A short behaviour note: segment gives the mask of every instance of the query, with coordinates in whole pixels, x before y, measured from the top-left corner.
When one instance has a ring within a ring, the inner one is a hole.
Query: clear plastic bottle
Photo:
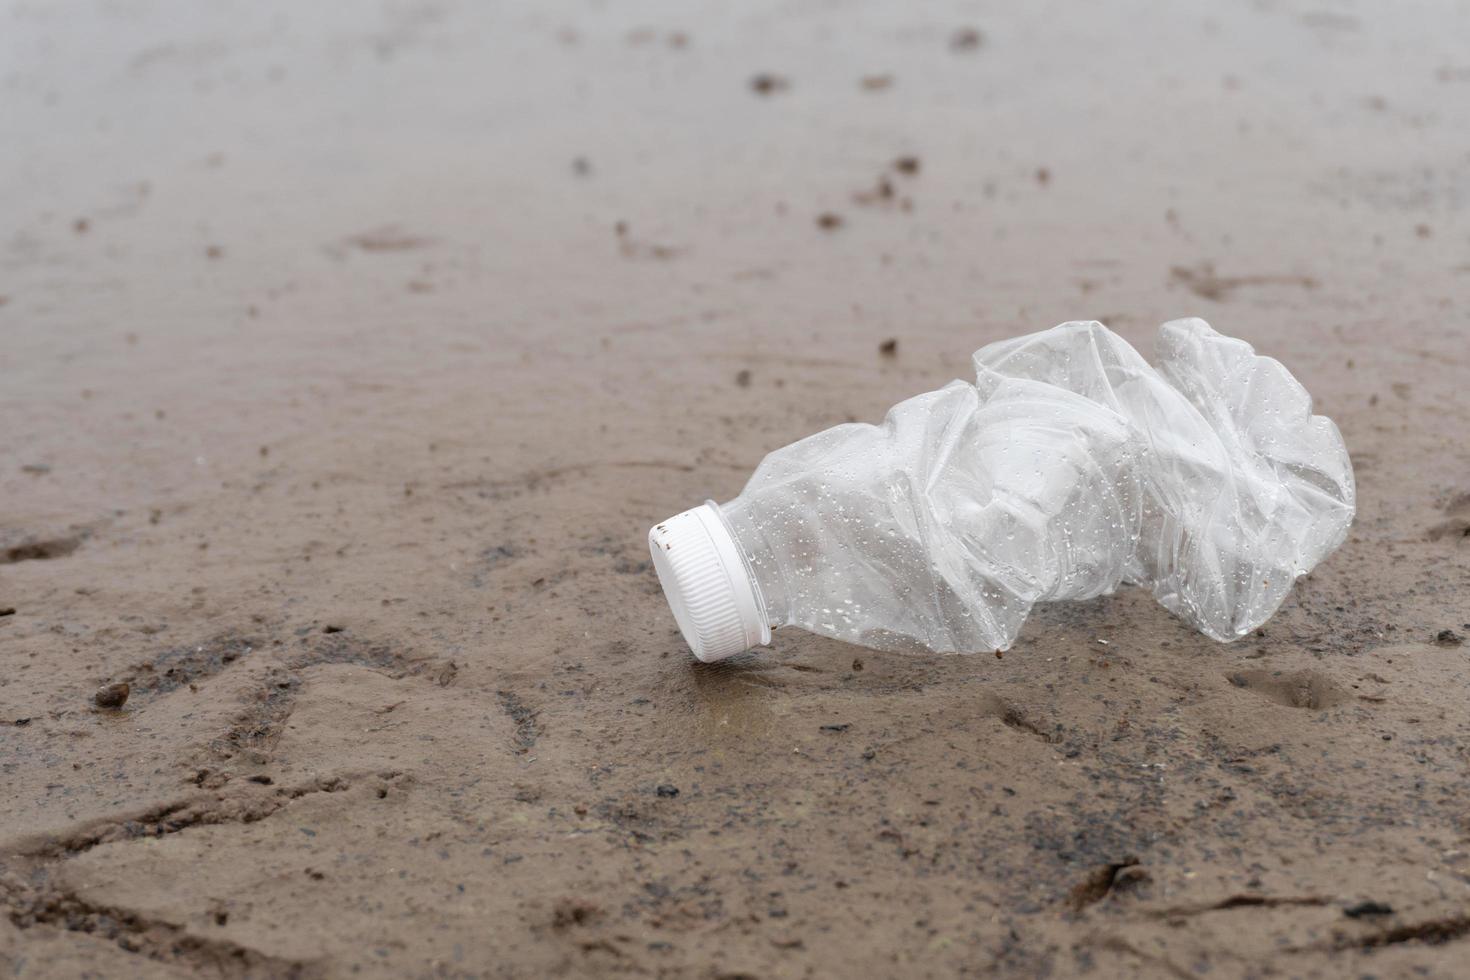
[[[662,522],[649,532],[655,567],[681,630],[698,659],[711,662],[768,642],[775,627],[791,626],[875,649],[972,652],[1008,649],[1035,602],[1096,597],[1127,583],[1147,588],[1165,607],[1211,638],[1225,642],[1247,634],[1274,614],[1292,585],[1343,541],[1354,514],[1355,490],[1350,460],[1335,424],[1311,413],[1311,397],[1280,363],[1194,318],[1167,322],[1159,332],[1154,366],[1099,322],[1075,322],[988,346],[974,354],[976,383],[956,382],[896,405],[880,425],[843,424],[773,452],[762,462],[739,497],[723,505],[710,502]]]

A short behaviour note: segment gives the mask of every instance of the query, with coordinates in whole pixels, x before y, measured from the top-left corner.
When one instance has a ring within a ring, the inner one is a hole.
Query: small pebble
[[[915,156],[903,156],[896,159],[893,164],[893,169],[899,173],[908,176],[913,176],[918,174],[921,168],[921,163],[919,158]]]
[[[752,77],[750,84],[752,90],[761,95],[770,95],[788,89],[790,84],[786,78],[772,73],[763,72]]]
[[[660,784],[656,790],[657,796],[663,798],[670,798],[677,797],[681,791],[677,787],[670,784]]]
[[[119,709],[126,703],[130,694],[130,686],[125,682],[119,682],[102,687],[93,695],[93,701],[98,707],[106,709]]]
[[[984,40],[983,34],[973,27],[959,28],[950,37],[950,47],[953,51],[960,52],[972,51],[980,47]]]

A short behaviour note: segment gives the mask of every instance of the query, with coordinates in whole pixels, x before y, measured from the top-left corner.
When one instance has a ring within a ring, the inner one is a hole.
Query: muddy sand
[[[1470,949],[1470,223],[1470,11],[1459,7],[1282,3],[1245,4],[979,5],[623,5],[6,3],[0,11],[0,775],[0,972],[19,976],[1301,976],[1463,976]],[[1078,318],[1100,318],[1145,349],[1160,321],[1193,313],[1287,363],[1341,427],[1355,460],[1361,507],[1352,535],[1257,636],[1223,647],[1195,635],[1139,591],[1038,611],[1005,657],[892,657],[784,631],[771,650],[707,668],[690,661],[646,559],[647,526],[706,497],[729,499],[767,449],[969,374],[969,353],[986,342]]]

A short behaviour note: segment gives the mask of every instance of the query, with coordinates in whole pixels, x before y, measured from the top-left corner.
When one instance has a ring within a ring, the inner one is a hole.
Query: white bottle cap
[[[659,580],[682,633],[697,659],[713,663],[770,641],[771,633],[763,612],[763,604],[739,548],[715,504],[711,502],[679,514],[654,526],[649,533],[650,549]]]

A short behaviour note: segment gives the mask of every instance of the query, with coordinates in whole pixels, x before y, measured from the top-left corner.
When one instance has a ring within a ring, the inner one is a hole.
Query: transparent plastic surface
[[[720,507],[760,589],[768,621],[879,649],[969,652],[1007,649],[1036,602],[1096,597],[1127,583],[1147,588],[1167,609],[1217,641],[1249,634],[1276,612],[1292,585],[1343,541],[1354,514],[1355,490],[1349,457],[1335,424],[1311,413],[1311,397],[1280,363],[1212,330],[1202,319],[1184,319],[1161,327],[1154,366],[1099,322],[1075,322],[988,346],[975,354],[976,383],[958,382],[897,404],[880,425],[848,424],[829,429],[768,455],[738,498]]]

